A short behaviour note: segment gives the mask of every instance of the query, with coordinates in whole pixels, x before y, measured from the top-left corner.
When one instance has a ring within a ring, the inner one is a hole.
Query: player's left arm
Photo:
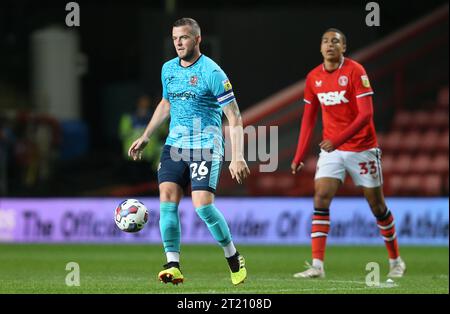
[[[319,145],[324,151],[330,152],[338,148],[350,139],[369,123],[373,117],[373,102],[372,97],[373,91],[366,73],[363,67],[359,65],[357,65],[352,74],[352,80],[354,87],[354,94],[356,98],[358,113],[356,117],[351,124],[346,127],[341,133],[329,139],[323,140]]]
[[[209,78],[209,86],[219,105],[227,117],[229,125],[232,151],[232,159],[230,163],[229,168],[232,178],[237,180],[240,185],[246,177],[251,173],[244,158],[244,150],[243,123],[239,108],[236,101],[231,83],[223,70],[218,67],[214,67],[211,72],[207,74]]]
[[[365,126],[370,122],[373,116],[373,105],[372,96],[368,95],[357,99],[357,104],[359,112],[355,119],[348,127],[334,138],[323,140],[319,145],[324,151],[330,152],[334,150],[343,144],[351,138],[361,130]]]
[[[243,150],[244,152],[244,147],[243,124],[242,119],[239,108],[237,102],[234,100],[229,103],[223,107],[223,111],[228,119],[229,126],[232,151],[232,159],[229,168],[232,178],[237,180],[237,182],[241,184],[245,178],[247,178],[250,173],[250,171],[245,160]]]

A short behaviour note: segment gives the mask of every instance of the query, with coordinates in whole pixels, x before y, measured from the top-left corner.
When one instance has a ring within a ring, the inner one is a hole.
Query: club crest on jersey
[[[229,80],[227,79],[223,81],[222,82],[223,86],[226,92],[227,91],[228,91],[232,89],[232,86]]]
[[[348,83],[348,77],[344,75],[343,75],[341,76],[340,76],[338,80],[338,84],[341,86],[346,86]]]
[[[316,80],[315,83],[316,88],[317,87],[321,87],[322,85],[322,81],[320,80]]]
[[[198,77],[196,76],[191,76],[190,81],[189,80],[190,85],[195,86],[197,85],[198,81]]]
[[[370,86],[370,83],[367,75],[363,75],[362,77],[361,75],[362,85],[367,88],[371,87]]]

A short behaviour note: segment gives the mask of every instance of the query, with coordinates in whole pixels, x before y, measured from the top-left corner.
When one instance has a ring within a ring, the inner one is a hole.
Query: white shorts
[[[373,148],[365,151],[357,152],[335,150],[332,152],[328,153],[322,150],[319,156],[316,170],[315,179],[327,177],[332,178],[336,178],[344,182],[346,175],[346,170],[352,178],[355,185],[371,188],[372,187],[378,187],[382,185],[383,181],[381,163],[381,150],[378,148]]]

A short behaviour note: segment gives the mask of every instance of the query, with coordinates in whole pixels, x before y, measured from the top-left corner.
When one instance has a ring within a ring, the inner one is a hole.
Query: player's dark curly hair
[[[199,25],[197,21],[191,18],[180,18],[174,22],[173,27],[178,27],[187,25],[191,26],[192,32],[196,36],[201,34],[201,30]]]
[[[324,34],[328,32],[334,32],[340,34],[342,38],[343,44],[347,45],[346,44],[346,35],[340,30],[336,28],[329,28],[322,33]]]

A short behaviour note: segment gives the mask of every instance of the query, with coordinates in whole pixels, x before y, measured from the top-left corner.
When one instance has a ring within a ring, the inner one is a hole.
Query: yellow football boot
[[[237,257],[239,264],[239,270],[236,272],[232,272],[230,268],[231,276],[231,280],[234,285],[237,285],[243,283],[247,277],[247,271],[245,265],[245,260],[243,256],[239,255]]]
[[[177,285],[184,282],[184,277],[179,268],[175,267],[169,267],[159,272],[158,277],[161,282],[166,283],[171,283],[175,285]]]

